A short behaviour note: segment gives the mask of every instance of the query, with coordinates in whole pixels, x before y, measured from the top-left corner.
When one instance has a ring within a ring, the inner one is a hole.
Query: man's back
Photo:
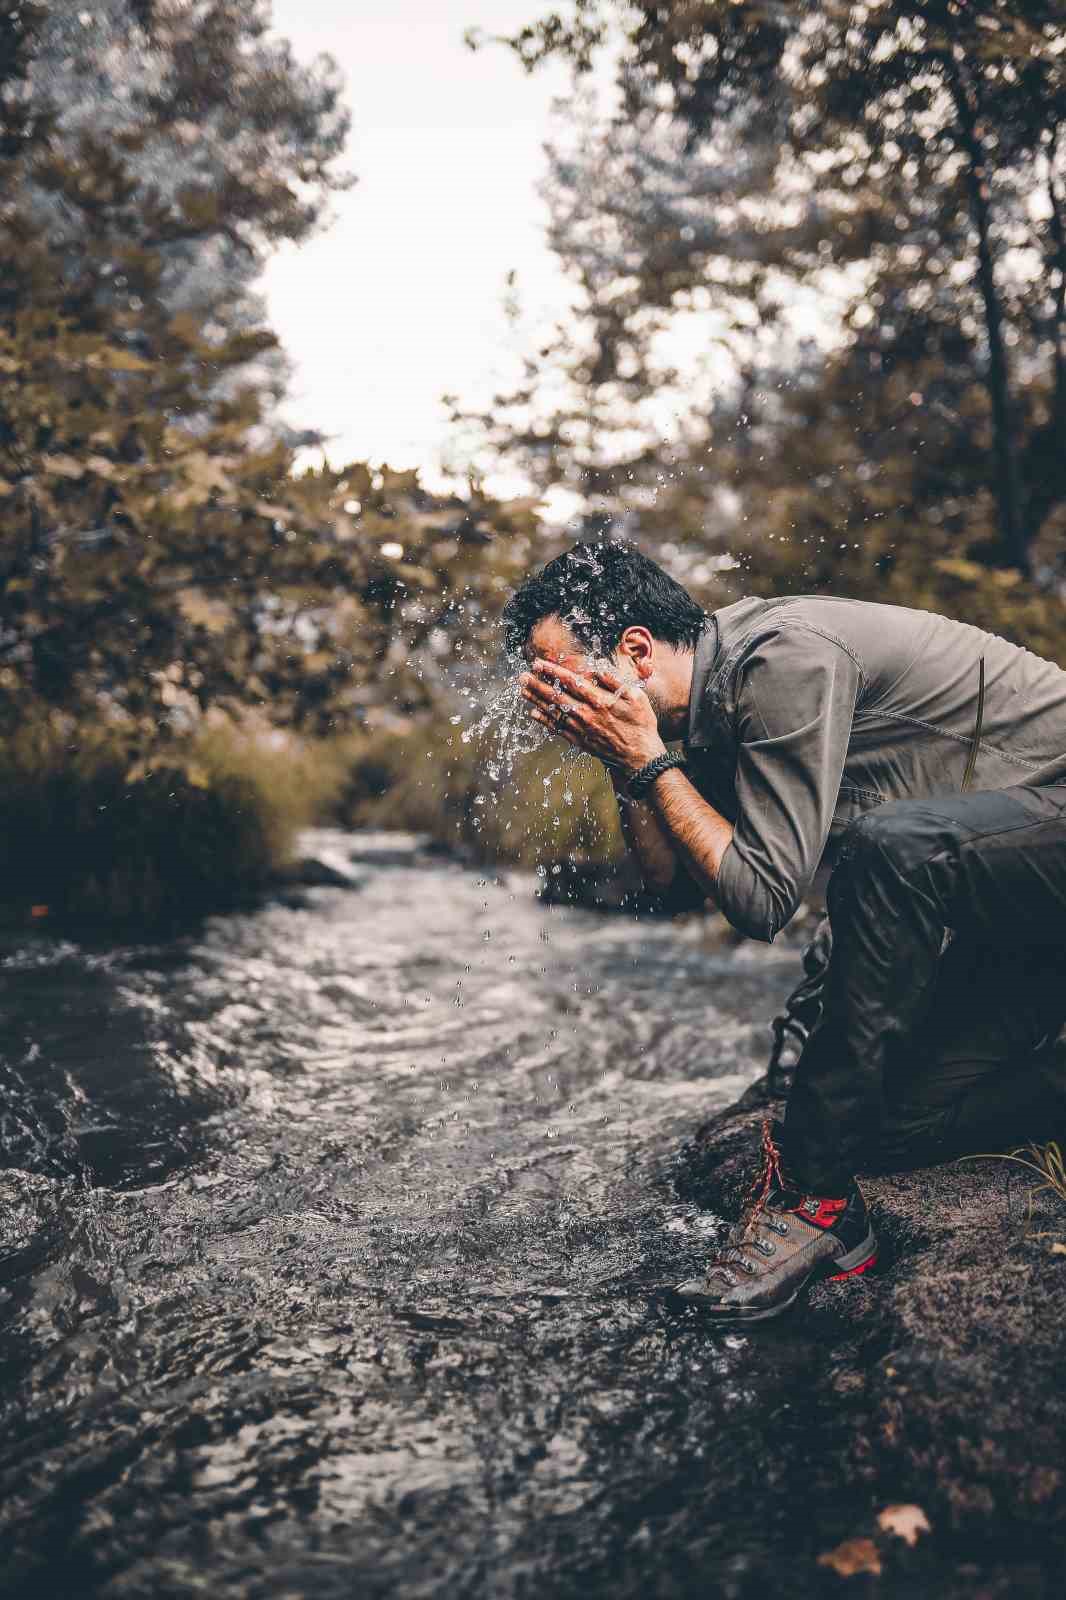
[[[972,788],[991,789],[1066,781],[1066,671],[991,633],[931,613],[846,599],[801,596],[775,600],[745,599],[718,611],[696,651],[688,744],[694,778],[710,799],[738,824],[719,879],[720,902],[733,923],[756,937],[769,938],[787,921],[823,856],[854,817],[888,800],[952,793],[960,790],[977,731],[982,659],[986,686]]]

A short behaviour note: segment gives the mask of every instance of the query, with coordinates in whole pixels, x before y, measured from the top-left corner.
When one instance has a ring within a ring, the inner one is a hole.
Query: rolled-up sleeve
[[[733,839],[721,861],[716,888],[717,903],[731,925],[749,937],[770,942],[794,913],[822,858],[835,810],[861,682],[860,667],[847,650],[818,633],[801,627],[782,627],[757,639],[740,665],[736,696],[736,821]]]

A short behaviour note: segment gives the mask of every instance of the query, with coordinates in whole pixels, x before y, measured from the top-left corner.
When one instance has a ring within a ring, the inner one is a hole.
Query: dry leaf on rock
[[[829,1567],[843,1577],[866,1573],[879,1575],[882,1570],[880,1557],[876,1546],[871,1538],[855,1538],[844,1542],[834,1549],[819,1556],[817,1565]]]
[[[913,1547],[921,1535],[931,1532],[931,1526],[925,1513],[919,1506],[912,1504],[898,1504],[885,1507],[878,1516],[877,1520],[880,1528],[903,1539],[908,1545]]]

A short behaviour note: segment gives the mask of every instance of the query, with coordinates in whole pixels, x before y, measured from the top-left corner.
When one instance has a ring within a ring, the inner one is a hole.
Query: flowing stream
[[[0,1441],[5,1595],[188,1597],[714,1595],[788,1593],[781,1552],[810,1547],[809,1504],[780,1493],[779,1474],[832,1447],[832,1420],[805,1413],[802,1376],[812,1354],[801,1327],[758,1339],[723,1333],[671,1309],[663,1292],[705,1257],[716,1221],[679,1201],[669,1181],[675,1149],[703,1117],[735,1097],[765,1063],[768,1018],[795,976],[795,951],[716,944],[704,927],[543,906],[525,875],[486,878],[430,854],[407,836],[329,833],[312,842],[352,874],[353,886],[303,889],[170,942],[101,949],[36,936],[8,949],[0,969],[2,1015],[3,1431]]]

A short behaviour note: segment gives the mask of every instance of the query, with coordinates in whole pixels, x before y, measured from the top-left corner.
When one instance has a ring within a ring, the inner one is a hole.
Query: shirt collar
[[[707,687],[718,661],[720,645],[720,629],[716,614],[711,613],[695,648],[689,703],[687,746],[698,746],[706,744],[708,740],[704,716],[704,700]]]

